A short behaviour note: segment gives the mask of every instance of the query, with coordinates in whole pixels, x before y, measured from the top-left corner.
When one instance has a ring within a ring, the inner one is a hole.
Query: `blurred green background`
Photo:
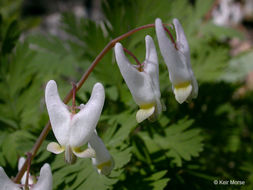
[[[118,69],[112,50],[103,58],[77,94],[77,100],[79,104],[87,102],[94,84],[100,81],[105,87],[106,99],[102,114],[97,127],[98,132],[115,160],[115,168],[109,177],[98,176],[89,159],[79,159],[75,165],[66,165],[63,160],[63,155],[54,155],[46,151],[47,144],[55,139],[51,131],[32,163],[32,174],[38,175],[40,167],[46,162],[50,163],[53,173],[53,181],[54,189],[69,190],[97,190],[112,189],[123,190],[134,189],[138,190],[183,189],[195,190],[212,189],[253,189],[253,80],[253,51],[252,47],[253,25],[253,11],[245,13],[245,9],[251,1],[237,1],[232,3],[239,5],[242,15],[235,23],[230,14],[227,20],[218,24],[214,21],[223,17],[222,1],[204,0],[161,0],[157,1],[149,0],[118,0],[84,1],[0,0],[0,164],[5,170],[9,177],[16,175],[18,158],[30,150],[48,120],[44,99],[44,87],[49,79],[56,80],[62,99],[71,88],[71,82],[77,82],[98,54],[109,41],[136,27],[154,22],[158,16],[165,23],[171,23],[173,18],[178,18],[183,26],[190,45],[192,67],[199,84],[199,96],[189,104],[185,103],[181,105],[177,103],[172,92],[168,72],[160,53],[154,29],[143,30],[122,41],[123,45],[137,56],[141,62],[145,57],[144,37],[148,34],[154,38],[159,56],[161,97],[165,109],[158,120],[154,122],[145,121],[137,125],[135,118],[137,107]],[[221,180],[236,180],[245,181],[245,185],[213,185],[214,179]]]

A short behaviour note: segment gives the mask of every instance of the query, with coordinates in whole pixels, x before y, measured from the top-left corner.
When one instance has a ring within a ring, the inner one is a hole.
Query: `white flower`
[[[136,115],[136,119],[138,123],[139,123],[148,118],[152,116],[157,116],[161,113],[162,107],[160,101],[159,75],[159,68],[156,50],[153,40],[150,36],[146,36],[145,40],[146,42],[146,56],[142,70],[140,72],[135,66],[131,64],[125,55],[122,45],[118,42],[115,46],[115,54],[117,63],[119,67],[121,73],[136,103],[140,108]]]
[[[192,98],[196,98],[198,93],[198,85],[193,73],[190,62],[190,52],[188,43],[182,27],[180,23],[177,19],[173,19],[173,23],[175,27],[176,35],[176,47],[168,37],[163,27],[161,19],[157,18],[155,24],[156,32],[161,53],[164,59],[167,66],[169,72],[169,76],[172,83],[173,92],[174,92],[176,100],[180,103],[191,100]]]
[[[105,146],[103,142],[99,137],[95,131],[92,135],[89,141],[88,142],[88,146],[94,149],[96,153],[96,157],[91,159],[93,164],[97,169],[99,174],[108,175],[109,175],[114,166],[114,161],[112,157]]]
[[[34,185],[28,184],[31,186],[30,189],[31,190],[52,190],[52,175],[51,170],[49,164],[44,164],[40,171],[40,176],[36,184]],[[20,185],[18,184],[16,184],[9,179],[4,170],[1,166],[0,168],[0,189],[3,190],[21,190]]]
[[[73,114],[69,111],[67,106],[60,99],[55,81],[52,80],[47,83],[45,95],[46,104],[50,120],[54,134],[59,144],[54,142],[47,145],[47,150],[53,153],[57,154],[61,153],[65,150],[65,161],[68,163],[73,163],[76,157],[75,156],[84,158],[89,157],[94,157],[95,153],[93,149],[89,148],[82,151],[80,148],[83,145],[87,143],[96,127],[98,121],[104,104],[105,95],[103,86],[101,83],[97,83],[94,85],[92,93],[90,99],[87,103],[77,114]]]

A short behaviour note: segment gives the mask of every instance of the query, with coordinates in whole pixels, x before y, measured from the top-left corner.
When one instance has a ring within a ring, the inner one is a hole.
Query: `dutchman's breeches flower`
[[[125,55],[122,45],[118,42],[115,46],[115,54],[117,63],[119,67],[121,73],[136,103],[140,108],[136,115],[136,119],[138,123],[139,123],[148,118],[152,116],[157,116],[161,113],[162,107],[160,101],[159,73],[159,68],[156,50],[153,40],[150,36],[146,36],[145,40],[146,44],[146,57],[144,62],[142,68],[138,70],[135,66],[131,64]]]
[[[114,166],[114,161],[112,157],[105,146],[103,142],[97,134],[95,130],[92,135],[89,141],[88,142],[88,146],[95,150],[96,156],[95,158],[92,158],[92,162],[93,164],[97,169],[99,174],[108,175],[109,175]]]
[[[40,171],[40,175],[38,180],[36,184],[29,184],[30,190],[52,190],[52,175],[51,170],[49,164],[44,164]],[[0,189],[3,190],[19,190],[24,189],[20,187],[22,186],[18,184],[16,184],[9,179],[4,170],[1,166],[0,169]]]
[[[190,52],[188,43],[182,27],[180,23],[177,19],[173,19],[173,23],[175,28],[176,34],[176,45],[172,43],[172,41],[168,38],[163,26],[161,19],[157,18],[155,24],[156,32],[161,53],[164,59],[168,69],[169,73],[170,80],[172,83],[172,88],[176,99],[180,104],[193,98],[196,98],[198,93],[198,85],[192,70],[190,62]]]
[[[55,81],[52,80],[47,83],[45,95],[46,104],[50,120],[54,134],[59,144],[54,142],[47,145],[47,150],[53,153],[57,154],[61,153],[65,150],[65,161],[68,163],[73,163],[76,157],[75,156],[83,158],[91,157],[95,157],[95,152],[92,148],[88,148],[82,151],[80,147],[86,144],[91,137],[95,129],[101,113],[104,103],[105,96],[103,84],[97,83],[94,85],[90,100],[84,105],[82,105],[82,109],[76,114],[69,112],[68,107],[60,99]]]

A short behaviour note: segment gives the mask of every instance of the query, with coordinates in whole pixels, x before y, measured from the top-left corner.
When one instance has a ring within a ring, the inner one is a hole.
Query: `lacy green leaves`
[[[203,138],[200,133],[201,133],[201,129],[188,129],[193,124],[193,120],[189,120],[183,119],[177,123],[169,126],[164,129],[164,135],[155,134],[151,138],[147,133],[141,132],[140,134],[146,146],[151,154],[157,153],[162,150],[165,157],[172,159],[172,163],[180,167],[182,166],[184,160],[189,161],[194,157],[200,156],[198,155],[203,149]]]
[[[248,52],[242,55],[236,57],[230,60],[228,65],[224,73],[220,78],[225,81],[228,82],[239,82],[243,81],[248,73],[248,72],[253,70],[253,62],[252,64],[253,56],[253,52],[251,51]]]
[[[165,178],[165,176],[167,172],[166,170],[162,170],[164,171],[160,171],[156,173],[155,173],[151,176],[147,178],[146,177],[146,181],[152,181],[150,185],[151,186],[153,190],[161,190],[165,188],[167,184],[170,179],[169,178]]]

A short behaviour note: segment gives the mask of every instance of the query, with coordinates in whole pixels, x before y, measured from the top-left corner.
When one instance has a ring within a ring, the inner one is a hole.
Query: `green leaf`
[[[15,20],[11,22],[8,27],[5,33],[5,35],[3,39],[2,47],[0,49],[2,54],[4,55],[11,52],[15,45],[19,37],[20,33],[19,26],[18,27],[18,22]]]
[[[5,138],[2,145],[2,151],[3,155],[8,163],[9,163],[12,168],[14,169],[17,163],[18,155],[17,156],[17,151],[16,151],[18,148],[15,136],[15,133],[11,134],[10,134],[7,136]]]
[[[145,179],[145,180],[150,181],[152,181],[150,185],[151,185],[153,190],[162,190],[166,187],[167,183],[171,180],[168,178],[164,178],[164,177],[167,172],[167,170],[162,170],[164,171],[160,171],[156,173],[155,173],[151,176]]]
[[[197,79],[202,82],[207,82],[218,81],[221,75],[222,75],[227,64],[228,58],[228,49],[220,46],[221,45],[215,45],[211,46],[211,42],[207,42],[200,39],[197,40],[196,39],[191,50],[192,52],[192,56],[191,60],[193,67],[194,73]]]
[[[164,150],[167,157],[172,158],[172,163],[175,164],[180,167],[180,166],[182,166],[183,159],[187,161],[191,160],[191,157],[195,157],[199,155],[199,154],[203,149],[203,138],[200,134],[201,131],[198,129],[187,129],[192,125],[193,121],[194,120],[188,120],[182,119],[184,120],[180,120],[177,124],[173,124],[165,129],[164,128],[165,134],[164,136],[158,134],[154,134],[152,138],[147,134],[143,132],[141,132],[144,141],[150,152],[150,153],[154,153],[161,150],[161,149]]]
[[[232,82],[243,81],[248,73],[251,71],[253,71],[253,62],[252,64],[253,56],[253,51],[250,51],[246,53],[234,58],[229,61],[229,65],[228,66],[221,77],[219,78],[227,82]]]

